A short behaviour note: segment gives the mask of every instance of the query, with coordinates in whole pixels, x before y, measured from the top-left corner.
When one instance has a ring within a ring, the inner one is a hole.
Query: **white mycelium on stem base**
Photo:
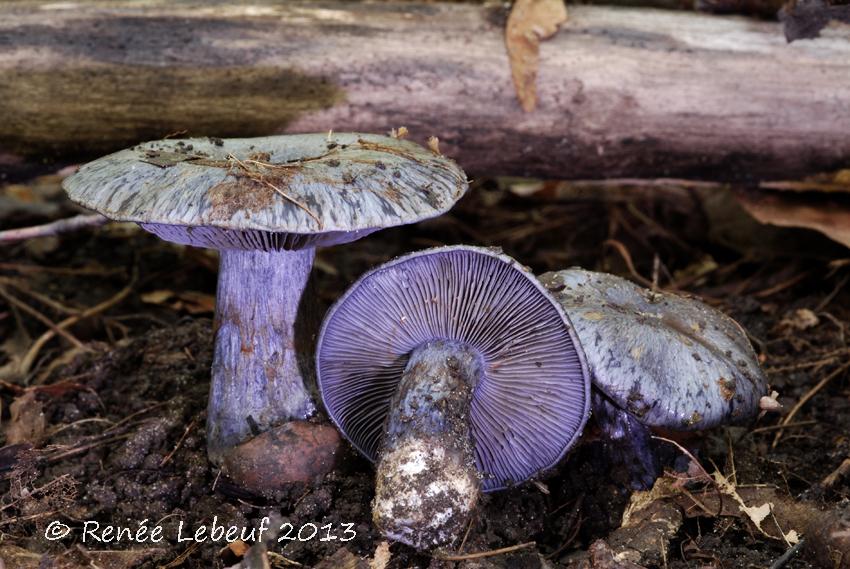
[[[313,262],[314,249],[295,251],[252,251],[222,250],[217,293],[215,327],[215,348],[208,411],[207,440],[210,457],[217,457],[224,451],[272,427],[293,419],[305,419],[314,413],[315,405],[302,377],[305,366],[312,367],[309,356],[296,350],[296,321]]]
[[[325,407],[342,432],[363,454],[377,462],[376,496],[373,505],[373,519],[386,536],[424,550],[457,540],[481,491],[494,491],[518,484],[557,464],[577,438],[588,415],[589,381],[582,353],[564,311],[524,267],[497,251],[474,247],[452,246],[413,253],[372,270],[355,283],[327,314],[317,347],[317,376]]]
[[[472,392],[482,372],[481,355],[475,350],[456,342],[434,341],[422,345],[412,353],[390,405],[390,410],[377,468],[373,518],[376,525],[390,538],[408,543],[419,548],[445,543],[460,531],[477,501],[480,476],[474,463],[473,446],[468,418]]]
[[[447,211],[467,190],[466,176],[451,160],[409,141],[360,133],[325,133],[244,139],[207,139],[167,140],[145,143],[87,164],[62,183],[71,199],[112,219],[136,222],[162,239],[186,245],[219,249],[222,253],[216,320],[217,331],[207,427],[211,459],[239,469],[243,480],[264,456],[263,447],[250,446],[251,435],[266,431],[274,436],[277,451],[291,449],[302,455],[320,447],[315,441],[293,446],[291,441],[304,442],[319,431],[315,424],[271,432],[272,428],[291,419],[303,419],[315,411],[308,384],[312,383],[311,366],[303,364],[312,349],[299,347],[297,330],[310,301],[303,296],[313,259],[313,248],[353,241],[380,229],[429,219]],[[307,457],[299,474],[313,476],[321,457]]]

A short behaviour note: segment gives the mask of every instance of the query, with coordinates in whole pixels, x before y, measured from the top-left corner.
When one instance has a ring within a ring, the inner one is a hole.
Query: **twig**
[[[50,328],[54,334],[58,334],[67,340],[77,348],[84,349],[84,344],[69,332],[60,327],[46,316],[39,311],[9,294],[4,287],[0,286],[0,296],[9,303],[29,314]]]
[[[311,211],[307,206],[278,187],[265,179],[264,175],[256,170],[252,171],[246,164],[246,162],[239,159],[230,153],[228,159],[238,164],[242,169],[247,177],[270,188],[286,200],[295,205],[304,211],[315,221],[320,229],[322,230],[323,224],[316,214]],[[298,166],[301,164],[283,165],[277,165],[269,164],[255,160],[250,160],[251,163],[263,167],[275,167],[282,168]]]
[[[276,552],[268,551],[267,555],[270,561],[279,562],[289,565],[297,567],[303,567],[304,565],[298,562],[288,558]]]
[[[144,414],[156,408],[166,405],[166,402],[159,402],[151,405],[133,413],[123,418],[107,429],[102,433],[105,434],[111,432],[119,428],[136,417],[140,415]]]
[[[834,378],[839,376],[850,368],[850,361],[829,374],[820,381],[802,397],[783,420],[781,424],[783,428],[788,425],[799,410],[813,397]],[[770,449],[776,448],[783,434],[783,429],[781,429],[776,433]]]
[[[7,270],[25,274],[32,273],[42,273],[85,276],[108,276],[123,273],[124,269],[118,268],[80,267],[82,268],[60,267],[51,267],[38,265],[14,263],[0,263],[0,270]]]
[[[831,488],[840,479],[850,474],[850,458],[845,458],[842,463],[821,482],[821,486],[825,488]]]
[[[760,433],[774,431],[778,429],[793,428],[815,425],[819,421],[811,420],[806,421],[802,421],[793,423],[772,425],[756,428],[748,432],[751,434]]]
[[[850,273],[844,277],[828,295],[818,304],[814,310],[817,313],[822,311],[828,306],[850,279]]]
[[[83,214],[42,225],[22,228],[11,229],[0,232],[0,243],[7,242],[13,242],[35,238],[52,236],[89,227],[97,227],[105,224],[110,220],[98,214]]]
[[[562,544],[553,552],[545,556],[546,559],[557,559],[559,555],[573,543],[578,534],[583,523],[583,519],[580,514],[576,517],[577,509],[570,516],[569,521],[571,530],[570,533]]]
[[[13,524],[22,521],[28,521],[54,515],[61,513],[61,510],[52,510],[54,511],[43,512],[35,514],[15,517],[8,518],[4,520],[0,521],[0,526]]]
[[[461,542],[458,548],[458,552],[462,553],[463,551],[475,520],[475,516],[471,516],[465,533]]]
[[[68,306],[34,290],[31,287],[31,283],[23,282],[14,278],[0,277],[0,283],[9,285],[19,292],[55,310],[60,313],[68,315],[73,315],[79,313],[80,309]]]
[[[127,286],[114,296],[95,306],[87,309],[76,315],[67,318],[56,325],[60,329],[64,329],[73,325],[82,320],[89,318],[107,310],[125,299],[132,291],[136,283],[139,274],[135,268],[131,279]],[[40,336],[32,345],[22,360],[19,368],[21,375],[27,375],[39,353],[43,346],[56,335],[53,330],[49,330]]]
[[[756,298],[767,298],[779,292],[795,285],[810,275],[810,271],[805,271],[786,280],[766,289],[751,294]]]
[[[453,555],[437,554],[434,557],[440,560],[451,561],[460,561],[490,557],[510,553],[535,546],[536,542],[532,541],[511,546],[493,550],[466,554],[458,555]]]
[[[639,274],[634,265],[630,253],[623,243],[614,239],[608,239],[603,242],[604,245],[613,247],[620,255],[625,263],[628,270],[634,279],[640,282],[644,286],[648,288],[652,288],[652,282]]]
[[[805,542],[805,539],[800,539],[798,542],[784,552],[770,567],[770,569],[782,569],[791,559],[795,554],[799,552]]]
[[[67,450],[45,456],[44,460],[48,462],[54,462],[68,457],[77,455],[83,452],[90,450],[99,446],[110,444],[124,439],[129,438],[130,434],[123,434],[114,437],[95,441],[88,444],[72,447]]]
[[[719,510],[711,517],[719,517],[722,512],[723,505],[722,490],[716,480],[707,471],[691,452],[676,441],[656,435],[652,435],[650,438],[666,442],[675,446],[682,452],[698,467],[706,481],[710,482],[713,485],[717,492],[719,506]],[[686,491],[683,487],[682,491]],[[693,500],[699,504],[695,499]]]
[[[177,442],[175,446],[161,461],[159,466],[162,467],[169,462],[174,455],[180,447],[190,431],[195,425],[197,421],[196,419],[193,419],[188,426],[187,426],[179,440]]]
[[[190,556],[200,547],[202,542],[198,541],[195,541],[188,546],[184,551],[173,560],[167,564],[159,567],[159,569],[170,569],[182,565],[186,560]]]

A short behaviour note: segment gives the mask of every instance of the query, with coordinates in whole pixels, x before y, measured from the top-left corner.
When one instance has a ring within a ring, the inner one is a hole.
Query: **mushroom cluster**
[[[454,162],[414,143],[390,137],[352,133],[276,136],[263,138],[166,140],[145,143],[86,164],[63,183],[71,200],[115,220],[132,221],[167,241],[221,251],[215,320],[215,349],[207,419],[208,457],[222,465],[237,479],[258,474],[256,461],[265,459],[250,439],[274,429],[275,450],[292,460],[277,460],[284,473],[274,473],[278,481],[303,480],[331,467],[336,433],[330,425],[303,422],[317,411],[310,388],[314,376],[309,321],[313,302],[306,293],[316,247],[350,242],[383,228],[420,221],[445,213],[467,190],[466,176]]]
[[[331,419],[358,450],[377,464],[373,520],[386,536],[424,550],[453,541],[464,526],[481,490],[488,492],[524,482],[557,464],[580,435],[588,415],[590,382],[582,352],[566,313],[528,270],[497,250],[452,245],[413,253],[385,264],[363,275],[330,310],[323,324],[317,347],[317,375],[322,397]]]
[[[571,318],[585,353],[593,384],[592,408],[596,422],[607,434],[631,472],[632,483],[639,488],[651,486],[661,470],[651,443],[650,427],[673,431],[698,430],[750,420],[758,413],[760,400],[767,392],[767,381],[745,332],[738,323],[721,312],[697,300],[671,293],[650,291],[615,275],[572,268],[540,275],[540,280],[562,305]]]

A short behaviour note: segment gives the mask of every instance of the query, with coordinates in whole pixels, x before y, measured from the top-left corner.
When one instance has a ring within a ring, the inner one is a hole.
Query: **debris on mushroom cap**
[[[136,222],[165,239],[185,244],[222,248],[291,249],[351,241],[382,228],[424,220],[445,213],[467,190],[466,176],[454,162],[412,142],[384,136],[354,133],[326,133],[241,139],[171,139],[144,143],[88,163],[62,183],[72,201],[113,219]]]
[[[753,418],[759,409],[759,400],[767,392],[767,381],[743,329],[733,320],[719,311],[696,300],[669,293],[650,291],[614,275],[572,268],[540,275],[540,279],[561,303],[571,318],[584,348],[594,385],[646,425],[671,429],[694,430]]]
[[[376,460],[391,399],[403,374],[410,354],[418,347],[434,339],[456,342],[478,352],[483,362],[481,377],[473,392],[469,412],[476,465],[482,476],[482,490],[493,491],[525,480],[557,463],[578,437],[588,416],[589,382],[584,357],[565,312],[532,275],[512,259],[494,250],[462,246],[432,249],[407,255],[364,274],[330,310],[320,334],[317,351],[317,376],[324,403],[330,415],[346,437],[368,458]]]

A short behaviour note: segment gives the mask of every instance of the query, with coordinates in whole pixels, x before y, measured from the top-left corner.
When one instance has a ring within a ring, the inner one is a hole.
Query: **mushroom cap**
[[[767,382],[745,332],[736,322],[721,312],[697,300],[663,292],[653,292],[617,276],[575,268],[540,275],[540,279],[555,296],[570,316],[584,348],[594,385],[621,407],[634,415],[645,425],[678,430],[698,430],[723,424],[745,421],[758,412],[760,397],[766,393]]]
[[[473,387],[469,415],[476,465],[482,476],[482,490],[491,491],[521,482],[558,463],[580,434],[589,413],[589,377],[583,354],[566,313],[526,268],[496,250],[464,246],[449,246],[412,253],[385,264],[363,275],[329,311],[320,333],[317,350],[317,378],[322,397],[331,418],[351,443],[371,461],[377,459],[391,400],[412,351],[430,340],[440,339],[462,344],[480,353],[483,371]]]
[[[245,139],[219,139],[203,138],[146,142],[88,163],[62,183],[71,200],[115,220],[136,222],[168,241],[215,248],[288,249],[348,242],[385,227],[412,223],[440,215],[452,207],[468,188],[465,174],[453,161],[411,142],[384,136],[352,133],[271,136]]]

